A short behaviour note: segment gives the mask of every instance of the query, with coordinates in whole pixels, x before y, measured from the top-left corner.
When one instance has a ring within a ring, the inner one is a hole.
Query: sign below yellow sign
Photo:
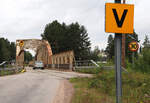
[[[132,34],[134,29],[133,30],[134,14],[134,5],[124,4],[118,4],[110,3],[106,3],[105,12],[106,12],[105,17],[105,32],[114,33],[127,33]]]
[[[129,50],[133,52],[136,52],[137,51],[139,47],[138,43],[134,41],[134,42],[129,43]]]

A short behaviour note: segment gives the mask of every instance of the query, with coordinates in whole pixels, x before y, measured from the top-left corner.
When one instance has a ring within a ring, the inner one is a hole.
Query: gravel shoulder
[[[71,103],[72,98],[74,93],[74,89],[71,83],[67,80],[63,80],[61,83],[61,86],[60,84],[58,91],[57,89],[57,93],[54,99],[53,103]]]

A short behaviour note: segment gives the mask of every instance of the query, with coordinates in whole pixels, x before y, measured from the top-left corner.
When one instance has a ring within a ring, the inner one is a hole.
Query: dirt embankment
[[[74,93],[74,89],[71,83],[67,80],[63,80],[60,85],[56,95],[54,99],[53,103],[71,103],[72,98]]]

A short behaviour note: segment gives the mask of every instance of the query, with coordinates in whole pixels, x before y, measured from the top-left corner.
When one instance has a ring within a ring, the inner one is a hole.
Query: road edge
[[[71,103],[72,98],[74,94],[74,90],[75,91],[72,84],[68,81],[70,80],[65,80],[61,81],[61,82],[58,89],[55,97],[54,98],[53,102],[51,103]]]

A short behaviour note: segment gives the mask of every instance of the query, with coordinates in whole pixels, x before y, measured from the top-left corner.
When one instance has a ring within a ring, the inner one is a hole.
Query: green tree
[[[0,54],[1,58],[1,62],[4,61],[9,61],[10,59],[10,50],[9,52],[10,47],[10,43],[7,39],[1,38],[0,41],[0,46],[1,44],[0,48],[1,46],[0,52],[1,50],[1,56]]]
[[[24,51],[24,61],[28,63],[28,62],[32,60],[32,58],[33,58],[31,53],[28,51]]]
[[[109,60],[113,58],[114,54],[114,39],[112,35],[109,35],[107,43],[107,46],[105,51],[107,55]]]
[[[143,49],[143,50],[138,59],[135,60],[135,64],[133,68],[134,70],[139,71],[145,73],[150,73],[150,49]]]
[[[11,60],[15,60],[16,58],[16,44],[13,42],[11,42],[10,45],[10,49],[11,53],[10,51]]]
[[[59,49],[61,48],[61,45],[58,45],[62,43],[64,33],[63,29],[61,25],[58,21],[53,21],[53,22],[46,25],[44,32],[42,35],[42,39],[44,39],[48,40],[51,45],[53,53],[56,54],[54,53],[59,53]]]
[[[150,73],[150,42],[147,34],[146,36],[145,34],[145,38],[143,44],[143,48],[141,48],[141,51],[138,59],[135,60],[135,65],[133,69],[137,71],[139,71],[145,73]]]
[[[0,38],[0,62],[5,61],[10,61],[15,59],[16,57],[15,56],[16,52],[16,48],[15,43],[12,42],[11,44],[8,39],[2,38]]]
[[[88,59],[88,58],[90,55],[90,48],[91,44],[89,39],[87,31],[84,26],[79,25],[76,21],[76,23],[69,24],[71,25],[67,25],[64,23],[60,24],[59,22],[55,20],[54,22],[53,20],[53,22],[46,25],[44,32],[41,36],[42,36],[42,39],[44,39],[48,40],[51,45],[53,53],[55,54],[58,53],[70,50],[74,50],[75,55],[76,59]]]
[[[143,48],[150,48],[150,42],[147,34],[146,36],[145,34],[145,38],[143,44]]]
[[[100,59],[99,55],[100,51],[98,45],[97,47],[96,45],[93,51],[91,51],[91,59],[95,61],[101,60]]]

